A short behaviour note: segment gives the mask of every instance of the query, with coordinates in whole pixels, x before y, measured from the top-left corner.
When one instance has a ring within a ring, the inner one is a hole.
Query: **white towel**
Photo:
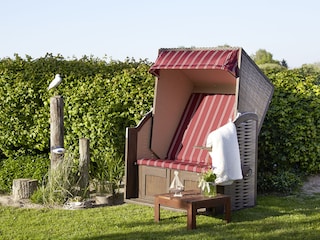
[[[232,184],[234,180],[238,180],[243,178],[241,168],[241,164],[239,148],[237,136],[236,127],[233,122],[230,122],[210,133],[207,138],[206,147],[212,147],[212,151],[208,153],[212,159],[212,165],[213,171],[216,175],[216,179],[215,183],[221,185],[228,185]]]

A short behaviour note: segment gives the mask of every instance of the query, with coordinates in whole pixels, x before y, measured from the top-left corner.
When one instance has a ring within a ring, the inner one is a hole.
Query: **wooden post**
[[[90,155],[89,144],[89,140],[85,138],[80,138],[79,141],[79,155],[80,153],[79,166],[80,178],[79,185],[81,193],[84,194],[86,191],[89,184],[89,169]]]
[[[63,119],[64,117],[63,110],[64,104],[62,96],[55,96],[50,98],[50,141],[51,163],[51,168],[54,169],[61,160],[61,155],[55,153],[54,154],[52,150],[58,147],[64,148],[64,123]]]

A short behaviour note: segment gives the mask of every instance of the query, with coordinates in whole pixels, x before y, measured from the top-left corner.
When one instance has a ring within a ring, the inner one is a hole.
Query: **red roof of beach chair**
[[[150,69],[150,72],[159,77],[159,70],[162,69],[217,69],[229,71],[231,73],[235,76],[237,76],[238,58],[239,49],[187,49],[183,50],[179,49],[159,49],[159,55],[156,61]]]

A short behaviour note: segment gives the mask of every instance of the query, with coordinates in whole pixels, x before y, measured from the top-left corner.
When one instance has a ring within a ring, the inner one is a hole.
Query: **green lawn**
[[[282,197],[272,196],[258,196],[258,203],[256,207],[233,212],[231,223],[226,224],[221,216],[212,217],[201,215],[197,215],[197,230],[186,230],[186,216],[184,212],[178,212],[161,209],[161,223],[155,223],[153,219],[153,207],[130,204],[125,204],[117,206],[79,210],[35,209],[26,209],[0,206],[0,239],[81,239],[85,240],[110,239],[228,239],[320,239],[320,196],[309,197],[293,196]]]

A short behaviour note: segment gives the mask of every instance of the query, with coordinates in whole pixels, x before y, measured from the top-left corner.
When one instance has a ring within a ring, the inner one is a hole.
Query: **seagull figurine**
[[[53,80],[49,85],[48,90],[49,90],[56,87],[62,82],[62,78],[61,78],[60,74],[56,74],[54,79]]]

